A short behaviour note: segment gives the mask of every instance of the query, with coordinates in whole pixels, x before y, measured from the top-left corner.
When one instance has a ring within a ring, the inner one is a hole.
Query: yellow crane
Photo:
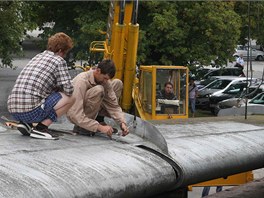
[[[105,41],[95,41],[90,44],[90,52],[96,52],[103,53],[103,58],[108,58],[113,60],[116,66],[117,70],[115,78],[122,80],[124,84],[123,94],[120,103],[124,111],[129,112],[132,107],[136,109],[140,117],[145,120],[156,119],[163,119],[186,118],[188,117],[188,74],[189,72],[188,67],[182,66],[161,66],[157,65],[145,66],[140,66],[137,72],[136,62],[139,30],[139,25],[137,22],[138,1],[111,1],[109,11],[106,36]],[[177,98],[175,101],[158,100],[156,97],[157,93],[163,89],[164,84],[169,81],[169,82],[173,83],[173,91]],[[160,111],[160,106],[167,106],[164,111]]]

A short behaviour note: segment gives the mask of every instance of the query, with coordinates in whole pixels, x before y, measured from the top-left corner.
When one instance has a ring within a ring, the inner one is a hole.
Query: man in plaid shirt
[[[48,127],[52,122],[56,121],[58,117],[66,113],[73,104],[74,102],[74,97],[72,96],[73,90],[73,86],[71,82],[71,77],[68,71],[67,65],[64,59],[69,50],[73,47],[72,39],[64,33],[57,33],[48,39],[47,50],[35,56],[23,69],[19,75],[12,91],[8,98],[8,110],[16,120],[21,121],[17,128],[22,134],[37,138],[52,139],[57,139],[53,135],[49,133]],[[32,128],[32,123],[38,123],[36,127]]]

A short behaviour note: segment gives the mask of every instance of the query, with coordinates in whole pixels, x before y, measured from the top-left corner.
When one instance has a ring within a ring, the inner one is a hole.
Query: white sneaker
[[[30,132],[30,137],[40,139],[56,140],[60,139],[59,138],[57,135],[51,134],[49,130],[48,129],[40,130],[36,130],[34,127],[31,133]]]
[[[28,136],[30,136],[32,129],[27,123],[22,123],[22,122],[18,124],[17,127],[18,131],[20,131],[23,135]]]

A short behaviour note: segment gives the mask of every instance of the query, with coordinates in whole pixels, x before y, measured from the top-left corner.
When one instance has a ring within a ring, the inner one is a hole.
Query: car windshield
[[[215,89],[223,89],[232,81],[230,80],[226,80],[218,79],[214,81],[213,82],[206,86],[206,88]]]
[[[216,80],[212,78],[210,78],[205,80],[200,81],[200,85],[202,85],[206,86],[210,84],[212,82]]]
[[[223,92],[226,93],[231,94],[235,94],[242,93],[244,89],[244,87],[245,89],[247,85],[248,84],[239,82],[231,85],[230,85],[226,91]]]
[[[264,92],[263,92],[259,94],[250,101],[249,103],[254,104],[264,104]]]
[[[240,50],[244,50],[244,46],[242,45],[237,45],[237,48],[235,49]]]
[[[202,68],[204,69],[199,69],[195,75],[195,78],[198,79],[202,79],[204,76],[206,74],[211,70],[207,68]]]

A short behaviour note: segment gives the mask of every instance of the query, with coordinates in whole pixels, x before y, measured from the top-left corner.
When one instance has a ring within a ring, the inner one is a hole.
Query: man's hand
[[[106,134],[109,138],[112,138],[112,134],[114,130],[113,129],[111,126],[107,125],[103,125],[99,124],[98,128],[98,132],[99,131]]]
[[[125,136],[129,134],[129,131],[127,125],[125,123],[121,123],[120,127],[122,130],[122,136]]]

